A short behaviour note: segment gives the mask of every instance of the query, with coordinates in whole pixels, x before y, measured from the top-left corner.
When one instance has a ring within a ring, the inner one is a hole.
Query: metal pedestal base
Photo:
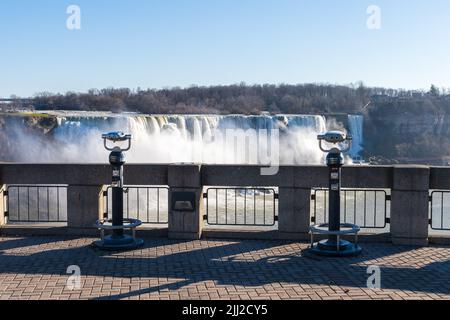
[[[358,226],[350,224],[342,224],[341,227],[344,230],[338,231],[331,231],[327,230],[330,226],[327,224],[321,224],[323,225],[311,226],[311,244],[310,251],[314,254],[321,256],[334,257],[347,257],[356,256],[362,253],[362,248],[358,244],[358,232],[361,230]],[[314,236],[317,234],[326,235],[336,237],[336,240],[323,240],[317,243],[314,242]],[[341,240],[341,236],[345,235],[354,235],[355,239],[354,243],[348,242],[350,241]]]
[[[93,245],[98,248],[104,250],[113,251],[132,250],[144,245],[144,240],[136,238],[136,228],[140,226],[143,223],[141,221],[134,219],[124,219],[124,225],[120,226],[112,226],[112,221],[107,219],[103,220],[97,221],[96,226],[101,232],[101,240],[93,242]],[[133,235],[114,235],[115,230],[131,230]],[[113,232],[113,235],[105,236],[105,230],[109,230]]]
[[[362,253],[362,249],[359,245],[348,242],[340,239],[339,248],[338,250],[338,243],[327,240],[322,241],[313,245],[310,250],[314,254],[322,256],[335,257],[347,257],[356,256]]]
[[[141,239],[134,238],[127,235],[121,237],[107,236],[102,240],[95,241],[94,244],[97,248],[104,250],[112,251],[129,250],[135,249],[143,245],[144,241]]]

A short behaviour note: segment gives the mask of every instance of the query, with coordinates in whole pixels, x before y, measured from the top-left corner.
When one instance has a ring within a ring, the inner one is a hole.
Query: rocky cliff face
[[[366,115],[365,128],[365,148],[366,156],[372,156],[376,155],[402,162],[411,162],[438,164],[444,159],[450,155],[450,114],[431,104],[426,105],[408,105],[408,107],[400,105],[382,105],[369,110]]]
[[[56,117],[29,114],[31,115],[4,115],[0,116],[0,140],[2,144],[0,148],[0,161],[9,162],[17,162],[24,161],[29,154],[32,153],[37,141],[42,143],[52,140],[51,132],[57,125],[57,121]],[[35,153],[34,156],[39,158],[39,153]]]

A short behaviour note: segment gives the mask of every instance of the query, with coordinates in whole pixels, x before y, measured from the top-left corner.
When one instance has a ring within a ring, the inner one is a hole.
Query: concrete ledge
[[[429,237],[429,244],[436,245],[441,245],[450,246],[450,234],[447,238],[447,236],[433,236]]]
[[[200,237],[198,233],[177,232],[170,232],[169,230],[168,234],[168,238],[174,240],[200,240]]]
[[[393,174],[393,168],[384,166],[344,166],[342,170],[342,183],[343,187],[358,188],[367,188],[368,184],[371,188],[390,188],[392,182]]]
[[[0,163],[0,179],[2,184],[58,184],[87,186],[94,185],[109,185],[111,182],[111,168],[109,164],[50,164]],[[127,164],[125,167],[125,183],[132,184],[167,185],[168,173],[168,165],[159,164]]]
[[[309,239],[309,235],[302,233],[281,233],[275,230],[265,231],[243,230],[207,229],[208,230],[203,230],[203,234],[202,238],[213,239],[225,239],[248,240],[292,240],[305,241]]]
[[[429,245],[429,241],[428,238],[413,238],[407,237],[409,238],[392,237],[392,242],[394,245],[407,246],[427,246]]]
[[[181,164],[177,165],[168,165],[168,185],[172,188],[201,188],[202,185],[201,180],[201,165],[195,164]]]
[[[449,167],[432,167],[430,173],[430,189],[443,189],[447,190],[450,189],[450,172]]]
[[[84,236],[99,236],[98,230],[94,228],[90,229],[85,228],[87,229],[70,228],[66,226],[30,226],[22,225],[18,226],[12,225],[6,225],[1,228],[0,232],[2,236],[15,236],[19,237],[24,236]]]
[[[248,240],[281,240],[292,241],[309,242],[311,238],[309,233],[287,233],[276,230],[266,231],[260,231],[246,230],[204,229],[202,238],[211,239],[225,239]],[[359,235],[359,242],[374,243],[378,242],[385,243],[390,242],[390,233],[376,234],[363,234],[365,233]],[[320,240],[327,238],[318,236],[315,239]],[[349,240],[353,240],[350,236]]]
[[[205,229],[202,238],[207,239],[218,239],[222,240],[226,239],[235,240],[277,240],[306,242],[310,242],[310,234],[306,233],[287,233],[276,230],[265,231],[249,230],[223,229]],[[82,236],[95,238],[99,238],[99,231],[95,228],[76,228],[44,226],[19,226],[10,225],[0,228],[0,235],[7,237],[42,236]],[[390,233],[374,234],[367,234],[363,233],[359,235],[359,242],[364,243],[387,243],[392,240],[395,245],[422,246],[427,246],[428,244],[441,245],[450,245],[450,237],[438,236],[430,237],[429,242],[422,239],[399,238],[391,239]],[[159,228],[153,229],[146,227],[137,228],[137,236],[143,238],[165,238],[173,236],[181,240],[198,240],[198,235],[194,233],[169,233],[167,228]],[[325,239],[325,237],[318,235],[315,239],[320,240]],[[350,236],[349,240],[353,240]]]
[[[427,192],[429,191],[430,181],[430,167],[425,166],[401,165],[403,166],[394,166],[393,171],[393,176],[392,189],[398,191],[414,191],[418,192],[422,191]]]
[[[271,176],[267,176],[261,175],[261,167],[250,165],[203,165],[201,170],[202,176],[202,181],[204,185],[219,186],[250,186],[271,187],[276,186],[290,188],[309,188],[328,187],[328,170],[326,166],[280,166],[278,174]],[[392,180],[393,167],[383,166],[344,166],[343,187],[366,187],[370,185],[373,188],[390,188]]]
[[[82,236],[98,238],[100,235],[100,231],[96,228],[70,228],[66,226],[42,226],[10,225],[0,227],[0,236],[12,236],[16,237],[29,236]],[[145,227],[137,229],[137,237],[160,238],[167,237],[168,233],[168,228],[160,228],[150,229]]]
[[[358,242],[361,243],[390,243],[391,241],[391,237],[390,233],[386,233],[372,234],[366,233],[362,232],[364,233],[359,233],[358,238]],[[316,235],[315,237],[315,241],[327,239],[327,236],[321,235]],[[353,237],[355,236],[343,236],[342,239],[347,240],[353,242],[355,238]]]

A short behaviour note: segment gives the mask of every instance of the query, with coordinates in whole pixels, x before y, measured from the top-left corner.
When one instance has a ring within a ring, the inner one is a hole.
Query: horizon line
[[[65,95],[69,93],[81,94],[85,94],[92,90],[117,89],[128,89],[132,92],[147,91],[181,90],[187,90],[196,87],[206,89],[218,87],[244,86],[251,87],[260,86],[258,87],[269,86],[274,86],[278,87],[285,86],[303,86],[307,85],[326,86],[345,87],[355,89],[362,86],[371,89],[380,89],[395,90],[401,92],[418,92],[427,93],[434,84],[430,83],[430,88],[399,88],[387,87],[376,85],[369,85],[361,81],[344,84],[339,83],[319,82],[286,83],[282,82],[278,83],[248,83],[244,81],[226,84],[210,84],[206,85],[198,84],[193,84],[185,86],[165,86],[157,88],[155,87],[148,87],[144,89],[140,86],[134,87],[112,86],[107,86],[100,88],[91,88],[83,90],[67,90],[64,92],[59,91],[55,92],[49,91],[39,91],[27,96],[21,96],[14,94],[10,94],[9,98],[0,96],[0,100],[11,100],[32,99],[32,98],[42,94],[57,95]],[[440,89],[450,90],[450,87],[437,87]]]

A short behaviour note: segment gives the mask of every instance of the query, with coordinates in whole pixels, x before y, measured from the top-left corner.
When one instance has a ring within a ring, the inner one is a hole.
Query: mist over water
[[[327,130],[326,117],[310,115],[247,116],[237,115],[222,116],[208,115],[146,115],[124,114],[117,115],[94,113],[65,113],[57,115],[58,125],[45,135],[45,137],[27,132],[18,125],[10,129],[14,131],[16,149],[21,151],[14,160],[19,162],[62,163],[107,163],[109,153],[104,148],[101,134],[112,131],[121,131],[132,134],[132,148],[126,155],[127,163],[170,163],[191,162],[207,164],[266,164],[279,158],[279,164],[323,164],[324,155],[318,148],[317,135]]]

